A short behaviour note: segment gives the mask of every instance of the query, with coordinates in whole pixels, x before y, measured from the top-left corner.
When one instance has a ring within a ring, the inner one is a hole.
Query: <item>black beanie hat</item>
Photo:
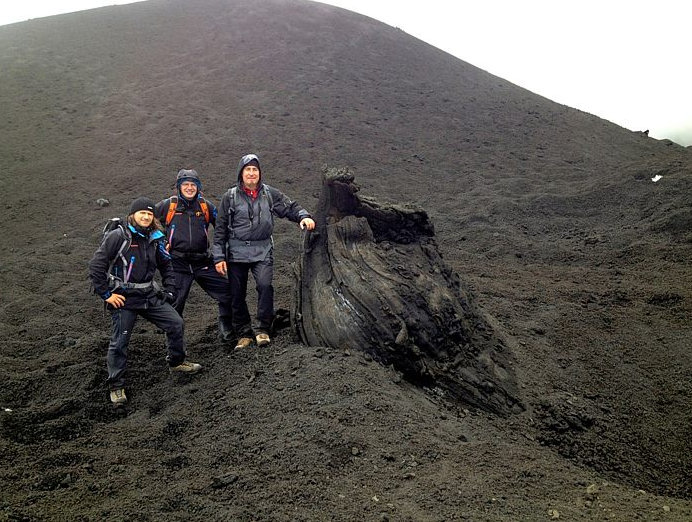
[[[138,211],[146,210],[155,213],[155,203],[150,198],[144,197],[137,197],[133,202],[130,208],[130,216]]]

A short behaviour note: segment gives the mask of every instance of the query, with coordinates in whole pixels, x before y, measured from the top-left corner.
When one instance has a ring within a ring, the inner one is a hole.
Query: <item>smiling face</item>
[[[192,181],[183,181],[180,185],[180,192],[185,199],[190,200],[194,199],[197,194],[198,189],[196,183]]]
[[[154,218],[153,212],[146,210],[141,210],[133,213],[133,218],[135,222],[139,227],[147,229],[152,223]]]
[[[255,190],[259,184],[260,176],[260,170],[254,165],[248,165],[243,168],[242,173],[242,177],[243,185],[247,188],[251,190]]]

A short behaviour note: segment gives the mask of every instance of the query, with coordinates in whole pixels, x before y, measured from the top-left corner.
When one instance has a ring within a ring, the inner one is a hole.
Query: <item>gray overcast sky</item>
[[[692,145],[692,68],[689,63],[690,47],[688,27],[692,18],[692,0],[423,0],[418,2],[399,0],[330,0],[324,2],[364,14],[401,29],[476,66],[555,101],[599,116],[632,130],[650,130],[650,136],[660,139],[668,138],[684,145]],[[5,1],[0,10],[0,25],[38,17],[108,5],[128,3],[132,1],[98,0]]]

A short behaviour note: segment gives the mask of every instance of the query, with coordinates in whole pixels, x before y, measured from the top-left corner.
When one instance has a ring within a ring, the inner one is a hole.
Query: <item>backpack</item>
[[[109,282],[109,286],[114,288],[119,286],[125,281],[121,278],[115,276],[112,272],[116,262],[120,259],[123,264],[123,270],[127,272],[128,266],[128,262],[124,255],[130,244],[132,239],[131,234],[128,229],[125,220],[119,217],[114,217],[107,221],[103,228],[101,242],[102,243],[110,232],[119,229],[123,237],[123,241],[120,246],[116,255],[110,262],[107,272]]]
[[[169,205],[167,213],[163,224],[166,228],[170,225],[177,210],[178,198],[177,196],[171,196],[169,199]],[[204,216],[205,221],[208,225],[210,222],[210,216],[209,205],[203,197],[199,197],[198,200]]]
[[[231,216],[231,222],[238,200],[238,188],[239,187],[235,186],[230,189],[230,194],[231,204],[229,208],[229,213]],[[274,204],[273,199],[271,193],[268,189],[266,184],[262,184],[262,195],[267,198],[269,203],[270,211],[273,211]]]

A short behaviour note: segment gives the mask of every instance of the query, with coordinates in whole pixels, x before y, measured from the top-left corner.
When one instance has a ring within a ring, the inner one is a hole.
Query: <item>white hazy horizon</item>
[[[689,45],[688,26],[692,16],[692,3],[685,0],[608,0],[567,0],[560,2],[548,0],[426,0],[422,2],[403,2],[395,0],[331,0],[322,2],[360,13],[400,29],[462,60],[553,101],[596,115],[633,131],[649,130],[649,136],[659,139],[669,139],[685,146],[692,145],[692,69],[687,60]],[[139,0],[25,0],[21,2],[5,2],[0,13],[0,25],[110,5],[133,3]]]

